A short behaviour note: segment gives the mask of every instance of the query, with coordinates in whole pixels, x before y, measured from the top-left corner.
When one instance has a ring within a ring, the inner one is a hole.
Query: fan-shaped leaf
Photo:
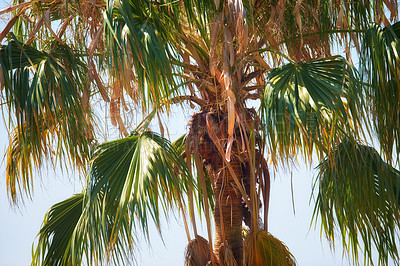
[[[339,57],[324,58],[304,63],[291,63],[279,68],[271,70],[268,76],[269,78],[262,100],[261,112],[264,131],[271,145],[271,151],[274,157],[279,157],[284,161],[296,154],[296,149],[301,149],[304,155],[311,156],[314,148],[320,152],[326,152],[330,145],[337,142],[336,138],[341,138],[343,131],[352,132],[354,125],[348,122],[352,119],[357,125],[358,117],[355,107],[359,85],[356,78],[354,70],[343,58]]]
[[[378,251],[378,264],[387,265],[391,256],[398,266],[399,256],[397,245],[399,239],[400,213],[400,172],[384,162],[374,148],[359,144],[353,140],[347,138],[318,165],[320,172],[315,187],[319,189],[314,214],[314,219],[320,217],[322,222],[322,228],[327,238],[333,242],[338,231],[341,235],[342,243],[348,253],[353,255],[353,262],[358,265],[358,251],[360,245],[363,249],[366,262],[373,263],[372,247],[375,246]]]
[[[58,161],[62,165],[69,163],[74,166],[82,167],[87,161],[90,143],[93,136],[90,119],[90,110],[85,111],[81,101],[81,95],[85,81],[86,66],[73,53],[69,47],[56,43],[50,46],[48,52],[39,51],[32,47],[17,42],[13,42],[0,48],[0,62],[5,78],[5,89],[1,92],[5,94],[9,112],[9,124],[13,131],[7,153],[7,177],[10,195],[14,203],[18,200],[16,184],[18,184],[20,192],[25,191],[30,195],[31,187],[30,176],[34,168],[39,169],[44,158],[50,158],[54,164]],[[52,155],[55,149],[56,156]]]
[[[393,153],[393,149],[396,149],[395,153],[400,154],[400,127],[399,123],[400,119],[400,71],[400,55],[399,57],[400,47],[399,33],[400,21],[393,25],[383,28],[374,24],[366,31],[362,47],[362,53],[360,58],[361,68],[368,81],[371,86],[365,86],[366,97],[370,100],[368,106],[373,119],[372,123],[375,127],[382,150],[384,153],[386,160],[392,160]]]
[[[73,264],[71,249],[71,242],[76,231],[83,212],[84,193],[73,195],[72,197],[52,206],[48,213],[46,215],[41,229],[39,233],[39,237],[37,247],[35,252],[33,255],[34,259],[33,263],[39,265],[69,265]]]
[[[95,151],[95,156],[91,163],[90,172],[90,185],[89,196],[93,197],[102,190],[104,194],[104,202],[108,202],[106,212],[115,216],[115,221],[112,232],[112,242],[119,237],[129,236],[129,232],[139,224],[146,235],[148,231],[148,220],[152,219],[160,230],[159,225],[161,212],[159,208],[161,207],[166,215],[172,206],[178,206],[176,195],[183,195],[187,186],[186,182],[192,182],[184,161],[167,140],[156,134],[149,131],[141,133],[134,133],[129,137],[105,143],[98,146]]]

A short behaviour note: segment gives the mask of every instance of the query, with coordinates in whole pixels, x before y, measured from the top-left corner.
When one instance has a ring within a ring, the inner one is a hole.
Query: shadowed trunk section
[[[225,238],[232,251],[233,255],[237,262],[237,265],[242,266],[243,264],[243,251],[242,228],[243,213],[242,198],[239,192],[235,187],[233,178],[227,169],[220,166],[214,174],[210,172],[210,176],[215,177],[214,182],[215,210],[214,208],[215,231],[214,253],[220,258],[221,246],[224,242],[223,238],[225,235]],[[242,173],[241,169],[241,165],[239,161],[232,161],[231,165],[237,177],[241,180]],[[222,215],[222,224],[221,221],[221,213]]]
[[[204,111],[193,115],[190,123],[194,149],[194,153],[198,152],[201,156],[203,165],[206,167],[209,177],[213,185],[214,199],[215,204],[214,209],[215,233],[214,253],[222,265],[243,265],[243,253],[242,224],[244,212],[242,195],[236,187],[234,179],[230,171],[224,163],[225,159],[224,153],[227,143],[225,142],[228,138],[227,132],[228,114],[223,112],[216,113]],[[242,160],[238,159],[240,153],[237,149],[237,144],[235,140],[232,147],[232,153],[230,165],[235,175],[241,183],[244,175],[241,165]]]

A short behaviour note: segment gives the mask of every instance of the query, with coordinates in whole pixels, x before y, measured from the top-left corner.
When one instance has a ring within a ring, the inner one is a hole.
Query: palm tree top
[[[13,204],[32,194],[32,172],[48,160],[54,165],[79,168],[87,184],[81,193],[52,207],[45,219],[34,257],[35,263],[76,264],[86,258],[89,264],[114,258],[119,263],[132,251],[138,227],[146,234],[150,219],[159,227],[161,214],[175,208],[182,213],[190,248],[187,253],[188,266],[199,258],[194,251],[205,249],[202,260],[223,264],[265,263],[273,257],[266,249],[278,249],[277,264],[294,264],[295,260],[284,244],[268,233],[268,217],[270,182],[268,165],[288,165],[299,158],[321,160],[316,185],[319,189],[314,217],[321,217],[324,231],[333,242],[333,232],[338,229],[349,253],[357,260],[359,244],[363,247],[368,262],[372,262],[371,245],[377,247],[379,264],[399,257],[394,237],[398,231],[398,171],[392,167],[400,151],[399,118],[399,42],[398,5],[395,0],[376,1],[254,0],[106,1],[17,1],[10,7],[0,11],[0,15],[11,14],[7,24],[0,33],[0,89],[9,115],[10,144],[7,150],[7,189]],[[164,137],[162,115],[178,104],[193,109],[187,134],[172,144]],[[99,103],[107,106],[106,119],[124,138],[95,145],[100,140],[102,120],[97,118]],[[198,236],[194,209],[205,214],[209,241]],[[361,143],[376,136],[380,146],[380,154]],[[155,120],[159,122],[161,135],[151,132],[148,125]],[[128,112],[143,117],[143,122],[133,126]],[[244,241],[241,237],[242,223],[250,230]],[[358,207],[351,211],[348,203],[350,199]],[[61,231],[67,218],[70,230]],[[215,240],[212,235],[212,217],[215,225]],[[353,60],[359,60],[359,69],[354,68]],[[251,101],[257,101],[255,109],[248,106]],[[382,228],[389,228],[387,234],[380,234]],[[227,203],[234,212],[223,208]],[[243,248],[243,241],[250,247]]]

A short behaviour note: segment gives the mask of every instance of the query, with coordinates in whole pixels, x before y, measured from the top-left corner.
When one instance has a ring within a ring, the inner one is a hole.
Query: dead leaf
[[[230,161],[231,152],[233,141],[233,137],[235,122],[236,113],[235,110],[235,103],[236,101],[235,96],[232,90],[228,89],[226,90],[227,96],[227,100],[228,120],[228,140],[226,153],[225,157],[228,162]]]
[[[296,23],[299,29],[300,34],[302,34],[302,27],[301,10],[301,5],[303,0],[298,0],[295,7],[294,12],[294,13],[296,17]]]
[[[218,39],[222,24],[222,13],[218,15],[217,15],[214,20],[212,32],[210,47],[210,60],[209,65],[210,71],[213,76],[215,76],[215,70],[217,66],[216,54],[215,51],[216,47],[216,43]]]
[[[91,59],[90,66],[90,70],[93,77],[95,81],[101,95],[104,101],[109,102],[110,102],[110,99],[107,92],[105,87],[96,69],[96,67],[93,61]]]
[[[60,27],[57,33],[57,35],[61,38],[62,35],[64,34],[66,29],[68,25],[70,25],[71,20],[75,17],[73,16],[72,15],[67,18],[69,19],[66,19]]]
[[[214,0],[215,5],[218,12],[220,5],[220,0]]]
[[[24,6],[30,5],[33,3],[31,2],[23,2],[23,3],[13,6],[0,10],[0,15],[2,15],[6,13],[9,13],[19,8],[26,7]]]
[[[225,27],[224,32],[224,52],[226,49],[229,53],[229,65],[232,67],[234,65],[235,61],[235,53],[233,43],[233,38],[231,33],[229,29]]]
[[[56,41],[63,45],[65,45],[65,44],[58,36],[53,30],[51,24],[50,20],[50,16],[51,6],[46,12],[43,17],[44,19],[45,24],[47,28],[53,36]]]
[[[29,45],[33,40],[35,36],[35,35],[39,30],[42,26],[44,22],[44,16],[42,16],[35,25],[35,26],[29,35],[28,40],[24,43],[27,45]]]
[[[7,24],[3,30],[0,34],[0,44],[4,38],[9,32],[14,25],[17,20],[20,17],[16,16],[12,18]]]
[[[93,38],[93,39],[89,46],[88,51],[89,54],[92,55],[99,42],[100,38],[102,35],[104,26],[102,24],[96,33],[95,38]]]

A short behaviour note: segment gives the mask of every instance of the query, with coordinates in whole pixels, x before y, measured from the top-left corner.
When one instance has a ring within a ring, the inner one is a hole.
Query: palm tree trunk
[[[220,140],[228,139],[226,133],[228,113],[203,111],[193,115],[190,124],[195,152],[200,154],[213,185],[214,199],[215,204],[214,209],[215,232],[214,253],[223,266],[224,264],[235,259],[238,266],[243,266],[243,256],[242,223],[244,214],[242,200],[242,195],[237,188],[232,174],[233,173],[241,184],[245,174],[242,170],[241,160],[237,158],[240,153],[237,149],[236,144],[233,145],[232,154],[232,160],[229,164],[230,171],[225,162],[223,151],[220,151],[227,145]],[[229,250],[225,244],[229,244],[230,250]],[[231,260],[225,261],[228,256]],[[227,265],[234,265],[231,262]]]
[[[242,228],[243,212],[242,197],[238,190],[235,188],[235,184],[232,176],[228,170],[221,165],[220,165],[213,175],[214,179],[214,187],[215,207],[214,211],[215,229],[215,235],[214,252],[219,259],[222,260],[221,255],[224,242],[224,237],[231,249],[238,266],[243,266],[243,251]],[[239,180],[241,180],[242,174],[241,165],[239,161],[232,161],[230,164]]]

